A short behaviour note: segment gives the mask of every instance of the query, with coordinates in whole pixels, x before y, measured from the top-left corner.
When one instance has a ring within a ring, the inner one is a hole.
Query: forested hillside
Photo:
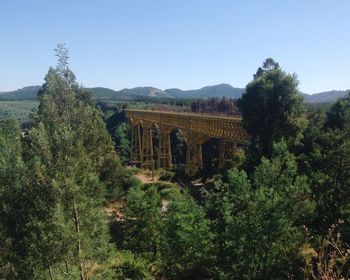
[[[38,97],[37,96],[39,91],[41,87],[39,86],[27,86],[29,87],[24,87],[24,88],[9,92],[0,92],[0,100],[37,100]]]
[[[136,167],[127,167],[130,151],[130,126],[123,112],[124,103],[95,103],[90,91],[80,86],[68,65],[68,50],[61,43],[56,50],[58,65],[49,69],[38,95],[39,106],[30,118],[30,129],[22,134],[18,122],[9,119],[0,124],[0,279],[159,279],[349,279],[350,273],[350,178],[350,94],[334,103],[327,111],[315,110],[307,112],[297,86],[296,75],[287,73],[270,57],[258,70],[238,101],[226,98],[162,104],[169,106],[176,106],[200,113],[219,113],[236,114],[239,109],[243,117],[243,125],[250,136],[250,144],[239,149],[225,168],[218,167],[214,157],[217,149],[215,139],[203,146],[203,155],[206,160],[205,166],[193,176],[188,176],[181,167],[186,153],[186,144],[180,131],[172,134],[173,150],[173,170],[160,170],[158,182],[143,183],[134,176],[139,171]],[[138,106],[151,106],[141,102]]]
[[[227,84],[216,85],[204,87],[196,90],[191,90],[169,89],[163,90],[153,87],[137,87],[129,89],[124,89],[117,91],[108,88],[98,87],[90,88],[94,98],[98,100],[137,100],[141,98],[197,98],[224,97],[234,98],[236,99],[240,97],[245,90],[241,88],[235,88]],[[33,100],[37,99],[37,94],[40,90],[40,86],[34,86],[30,87],[27,87],[10,92],[0,93],[0,100]]]
[[[112,89],[101,87],[95,87],[88,89],[93,93],[93,97],[98,100],[130,101],[134,100],[134,101],[142,99],[165,99],[206,99],[216,97],[220,98],[224,97],[234,99],[239,99],[246,90],[243,88],[236,88],[226,84],[218,84],[220,85],[207,86],[200,89],[192,90],[183,90],[175,88],[163,90],[153,87],[137,87],[129,89],[124,89],[117,91]],[[307,94],[299,93],[304,96],[304,103],[329,103],[334,102],[347,95],[348,90],[334,90],[319,93]],[[10,92],[0,92],[0,100],[37,100],[37,94],[40,90],[40,86],[30,86]]]
[[[24,124],[28,122],[30,117],[30,114],[36,110],[38,105],[38,101],[30,100],[16,100],[14,101],[0,101],[0,123],[2,123],[6,120],[10,118],[13,118],[18,120],[20,124]]]
[[[304,99],[305,103],[328,103],[337,101],[339,98],[343,98],[344,97],[348,94],[349,90],[331,90],[333,91],[328,91],[314,94],[310,95],[304,94]]]

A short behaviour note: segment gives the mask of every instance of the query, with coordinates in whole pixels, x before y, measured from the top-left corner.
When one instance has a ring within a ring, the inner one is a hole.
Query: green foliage
[[[350,204],[350,198],[347,191],[350,185],[349,177],[350,175],[350,164],[348,155],[350,152],[350,137],[349,128],[350,120],[347,116],[350,111],[350,104],[347,97],[336,102],[327,114],[316,112],[309,117],[309,124],[305,132],[305,136],[303,142],[303,147],[298,158],[301,165],[300,172],[306,174],[309,178],[311,187],[316,203],[316,217],[311,226],[319,232],[325,232],[333,224],[337,223],[339,219],[348,220],[347,210]],[[350,230],[346,222],[344,226],[348,232],[346,238],[350,237]]]
[[[35,111],[38,105],[38,101],[0,101],[0,124],[4,123],[7,119],[14,118],[18,120],[20,124],[23,124],[28,122],[30,118],[30,114],[34,111]]]
[[[234,168],[229,171],[226,179],[217,181],[213,188],[208,194],[206,206],[209,216],[212,220],[213,229],[216,234],[215,238],[217,250],[217,265],[218,273],[222,279],[285,279],[290,275],[298,275],[298,264],[300,260],[299,251],[304,239],[302,225],[312,213],[313,205],[305,176],[298,176],[296,163],[294,157],[286,151],[285,142],[274,147],[274,157],[270,160],[263,158],[261,163],[257,168],[251,180],[249,180],[245,172]]]
[[[128,224],[125,234],[123,245],[124,248],[135,251],[133,252],[148,254],[153,260],[157,251],[157,247],[161,218],[161,198],[156,187],[152,186],[144,190],[140,187],[130,189],[127,196],[127,203],[124,211],[125,219]]]
[[[239,101],[238,103],[243,115],[243,124],[247,131],[251,137],[251,142],[249,154],[250,163],[256,165],[259,161],[261,156],[271,157],[272,153],[272,143],[285,139],[289,146],[298,145],[302,138],[302,131],[305,125],[304,110],[301,97],[297,89],[298,82],[296,76],[288,74],[279,68],[279,64],[268,58],[264,63],[263,68],[259,68],[255,76],[253,81],[246,86],[246,92]]]
[[[117,254],[112,265],[110,265],[109,269],[111,272],[103,279],[115,279],[136,280],[149,280],[154,279],[150,274],[148,270],[148,265],[147,261],[143,259],[128,251],[122,251]]]
[[[121,160],[125,166],[129,162],[130,156],[130,134],[131,128],[129,124],[125,122],[122,122],[117,128],[115,132],[115,136],[114,139],[116,143],[116,145],[118,149]]]
[[[33,174],[38,177],[42,176],[49,189],[55,193],[50,222],[57,228],[57,235],[50,238],[56,242],[46,249],[49,253],[60,251],[59,259],[51,259],[47,260],[58,274],[57,267],[64,263],[68,263],[65,273],[73,276],[78,273],[84,277],[89,274],[92,265],[104,263],[108,259],[109,251],[107,222],[102,208],[106,192],[111,186],[115,187],[120,181],[121,175],[116,172],[122,172],[119,160],[114,152],[112,142],[104,126],[101,115],[92,105],[90,94],[76,84],[74,74],[68,69],[66,53],[64,49],[58,48],[59,62],[56,69],[51,68],[45,79],[45,83],[41,92],[38,119],[31,132],[31,148],[34,152],[30,164],[35,167]],[[115,167],[114,172],[110,172],[111,166]],[[50,230],[44,234],[53,234]],[[109,172],[104,171],[107,167]]]
[[[123,211],[125,221],[123,223],[124,230],[123,235],[122,249],[130,250],[138,257],[149,260],[148,268],[155,277],[166,277],[166,279],[205,279],[209,277],[211,272],[209,266],[213,257],[212,252],[213,248],[212,241],[212,235],[210,231],[209,222],[205,217],[205,211],[187,194],[180,192],[178,188],[173,186],[166,188],[160,186],[140,187],[130,189],[127,196],[126,205]]]
[[[93,170],[92,162],[82,141],[83,137],[78,138],[78,126],[88,125],[85,117],[93,112],[89,105],[77,96],[76,90],[78,89],[74,81],[74,75],[70,72],[59,71],[51,68],[46,78],[46,82],[40,94],[39,114],[30,135],[31,137],[28,152],[28,165],[33,171],[31,175],[31,188],[38,189],[44,184],[47,190],[49,202],[45,204],[46,217],[38,216],[32,218],[37,223],[33,225],[40,230],[40,239],[33,239],[31,247],[39,253],[35,257],[43,262],[43,266],[35,269],[48,268],[55,270],[56,264],[67,262],[74,269],[67,269],[65,273],[73,275],[77,273],[85,274],[83,267],[89,252],[90,243],[96,240],[91,238],[94,233],[93,228],[103,227],[103,220],[99,220],[97,224],[88,216],[98,217],[96,206],[101,203],[101,185],[95,175],[89,173]],[[38,203],[46,200],[42,196],[35,199]],[[99,253],[95,251],[96,255],[88,257],[95,259]],[[97,195],[95,203],[94,195]]]
[[[204,210],[187,194],[183,194],[176,190],[172,190],[165,198],[168,203],[164,212],[163,224],[161,230],[159,246],[159,256],[162,270],[167,279],[205,279],[210,276],[209,265],[211,261],[213,248],[212,241],[213,237],[210,230],[210,222],[206,219]]]
[[[20,140],[20,134],[11,123],[5,125],[1,132],[0,150],[1,158],[0,166],[1,186],[0,199],[5,211],[0,213],[0,240],[11,247],[12,252],[0,259],[0,265],[4,266],[4,271],[13,277],[21,279],[48,279],[62,279],[67,277],[85,279],[96,276],[108,266],[108,260],[113,250],[109,242],[108,223],[103,209],[105,198],[110,196],[117,189],[125,190],[132,183],[131,174],[125,171],[115,151],[114,146],[104,124],[101,113],[93,105],[91,94],[76,84],[74,74],[69,70],[67,62],[68,52],[62,44],[57,48],[58,64],[56,68],[50,68],[39,96],[40,101],[38,113],[33,120],[33,126],[28,136],[23,141],[23,152]]]
[[[263,158],[260,165],[255,170],[252,182],[253,186],[257,189],[276,190],[281,197],[284,207],[290,211],[289,218],[295,223],[304,224],[311,216],[314,206],[311,202],[312,199],[307,177],[302,175],[299,175],[297,163],[294,155],[288,152],[288,147],[285,142],[281,142],[274,145],[273,158],[269,160],[265,158]]]
[[[159,180],[169,182],[171,182],[175,175],[176,174],[172,171],[163,169],[159,169],[158,172],[159,176]]]
[[[27,167],[24,161],[22,155],[21,135],[19,129],[13,121],[8,121],[2,129],[1,145],[1,161],[0,200],[2,205],[0,213],[0,226],[3,230],[4,236],[4,243],[9,247],[10,251],[7,256],[5,252],[2,256],[6,262],[6,266],[3,272],[8,273],[7,278],[31,279],[42,268],[48,265],[47,259],[56,259],[61,252],[52,250],[48,250],[55,241],[49,238],[57,233],[56,228],[49,218],[53,215],[52,209],[53,195],[52,189],[40,184],[42,180],[34,181],[33,170]],[[48,235],[44,235],[45,230],[50,230]]]
[[[338,100],[331,108],[329,112],[327,114],[327,126],[334,129],[335,128],[341,129],[345,128],[345,126],[350,124],[350,91],[347,96]]]
[[[177,170],[182,171],[181,168],[184,169],[184,165],[186,161],[186,145],[185,138],[183,134],[180,130],[178,130],[173,133],[171,133],[171,141],[172,145],[171,147],[173,155],[172,159],[175,166],[176,166]]]
[[[23,176],[25,169],[23,161],[21,157],[20,132],[17,123],[13,120],[7,120],[0,128],[0,245],[0,278],[5,279],[16,274],[13,267],[16,265],[16,255],[14,255],[12,250],[14,245],[14,241],[17,237],[16,224],[20,218],[15,211],[16,207],[16,195],[20,194],[22,190]]]
[[[265,74],[269,72],[269,71],[278,70],[280,69],[280,67],[278,63],[272,58],[267,58],[263,63],[262,67],[259,67],[255,75],[254,74],[254,79],[257,79],[261,77]]]

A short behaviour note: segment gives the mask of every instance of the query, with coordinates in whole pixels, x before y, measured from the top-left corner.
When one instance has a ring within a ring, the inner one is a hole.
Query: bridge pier
[[[185,136],[185,140],[187,145],[186,156],[186,171],[188,175],[194,175],[198,170],[203,168],[202,146],[205,141],[209,139],[206,135],[198,133],[194,133],[190,131],[184,132]]]
[[[133,164],[145,169],[153,170],[155,166],[154,165],[154,159],[153,140],[152,133],[153,123],[143,123],[140,121],[131,120],[132,127],[131,140],[131,145],[130,164]],[[158,131],[159,139],[159,147],[157,157],[157,167],[165,169],[171,169],[172,165],[172,161],[171,148],[170,138],[171,128],[166,126],[161,126]],[[141,125],[143,129],[141,134]]]
[[[159,130],[159,142],[158,159],[157,157],[158,164],[158,168],[169,169],[173,168],[172,167],[172,162],[171,145],[170,141],[171,127],[161,126]]]
[[[154,160],[153,155],[154,157],[153,151],[152,130],[152,125],[150,124],[144,124],[143,128],[142,139],[142,146],[141,159],[142,157],[141,163],[141,167],[144,169],[153,170],[154,168]]]
[[[141,128],[140,123],[137,123],[131,122],[132,126],[131,146],[130,161],[131,164],[140,166],[141,165],[142,157],[141,134]]]
[[[219,158],[219,168],[222,169],[226,167],[228,162],[231,161],[232,161],[233,157],[237,151],[237,143],[231,141],[226,139],[220,139],[220,144],[219,149],[220,153]]]
[[[202,146],[202,145],[203,144],[194,144],[190,145],[187,145],[186,160],[186,173],[189,175],[194,175],[199,169],[203,168]]]

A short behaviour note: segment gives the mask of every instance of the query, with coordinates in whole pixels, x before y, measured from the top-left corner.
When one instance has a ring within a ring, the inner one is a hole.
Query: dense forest
[[[250,143],[225,170],[202,170],[191,179],[175,164],[173,170],[164,174],[164,181],[144,185],[134,175],[137,170],[127,166],[130,149],[130,127],[121,111],[126,104],[113,105],[94,102],[90,92],[78,84],[74,75],[68,66],[68,50],[60,44],[56,50],[58,59],[57,66],[49,69],[39,94],[39,108],[30,115],[30,128],[23,133],[18,122],[10,118],[0,124],[0,279],[265,279],[349,279],[350,275],[350,111],[350,94],[327,108],[307,110],[298,91],[297,75],[288,74],[272,59],[267,59],[257,71],[239,101],[215,98],[205,101],[166,101],[173,103],[152,105],[141,103],[142,108],[176,108],[201,113],[242,114],[244,126],[251,138]],[[181,135],[175,134],[174,160],[181,157],[183,150]],[[195,179],[202,182],[196,187],[190,182]]]

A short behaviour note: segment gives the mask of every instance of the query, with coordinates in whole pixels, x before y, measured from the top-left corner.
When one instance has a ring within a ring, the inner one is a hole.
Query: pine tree
[[[28,197],[32,195],[29,190],[33,190],[36,196],[31,197],[40,211],[33,213],[29,231],[32,235],[30,239],[31,244],[27,250],[29,255],[38,260],[38,264],[33,264],[34,275],[53,279],[70,277],[84,279],[89,279],[98,272],[102,271],[106,266],[111,249],[106,216],[103,210],[103,204],[108,193],[112,193],[114,188],[126,188],[125,183],[128,179],[128,175],[124,170],[119,159],[114,150],[114,146],[106,129],[100,112],[93,105],[90,93],[76,83],[74,75],[68,67],[68,51],[63,44],[57,47],[58,64],[56,68],[50,68],[39,96],[40,102],[38,113],[34,121],[25,153],[26,164],[31,171],[29,178],[29,189],[26,193]]]

